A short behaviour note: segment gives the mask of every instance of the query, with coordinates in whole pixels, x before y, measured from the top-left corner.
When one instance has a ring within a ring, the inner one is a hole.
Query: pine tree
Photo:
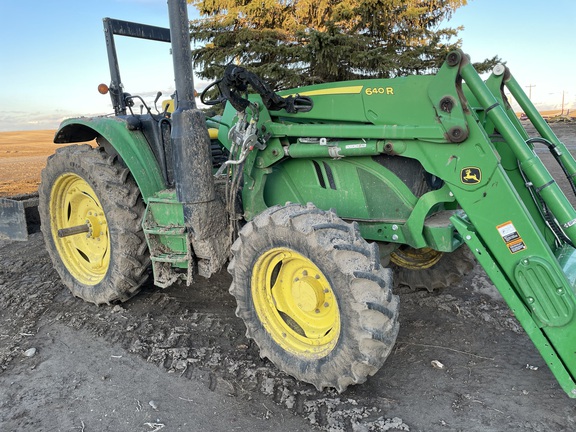
[[[460,46],[461,41],[456,38],[459,29],[440,25],[458,8],[466,4],[466,0],[190,0],[203,17],[191,22],[192,40],[201,46],[193,51],[198,76],[207,79],[219,78],[226,64],[234,61],[265,78],[274,89],[287,88],[325,82],[367,78],[382,78],[434,72],[443,62],[448,52]],[[492,58],[479,65],[482,70],[492,66],[498,59]]]

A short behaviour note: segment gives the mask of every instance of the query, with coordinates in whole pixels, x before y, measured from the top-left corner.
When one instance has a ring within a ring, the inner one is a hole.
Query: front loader
[[[74,295],[99,305],[128,300],[151,275],[159,288],[212,275],[228,261],[232,280],[230,291],[237,301],[237,312],[262,354],[283,371],[320,389],[331,386],[341,391],[377,372],[391,351],[398,332],[398,297],[393,294],[392,267],[402,282],[418,288],[451,285],[472,265],[465,251],[471,251],[513,311],[566,393],[576,398],[576,254],[576,212],[533,149],[542,143],[550,149],[574,185],[576,162],[529,101],[507,67],[498,65],[484,82],[462,51],[451,52],[436,75],[352,81],[316,85],[274,93],[262,78],[237,65],[228,65],[222,78],[210,86],[200,97],[206,105],[224,105],[222,116],[207,116],[195,106],[186,2],[169,0],[170,30],[110,19],[104,19],[112,80],[108,88],[116,115],[64,120],[56,134],[55,143],[75,143],[96,140],[97,146],[75,145],[62,148],[47,162],[39,192],[39,208],[46,245],[57,270]],[[171,42],[176,86],[175,98],[161,111],[153,112],[140,97],[126,93],[120,77],[114,44],[115,34]],[[530,138],[504,96],[507,88],[540,134]],[[146,109],[135,113],[135,101]]]

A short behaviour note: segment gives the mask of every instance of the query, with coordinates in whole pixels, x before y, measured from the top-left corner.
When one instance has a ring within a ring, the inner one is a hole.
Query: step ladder
[[[156,193],[153,197],[149,198],[142,225],[149,248],[153,271],[155,285],[165,289],[180,279],[190,283],[192,279],[193,265],[192,254],[190,244],[184,223],[183,206],[176,198],[175,190],[164,190]]]

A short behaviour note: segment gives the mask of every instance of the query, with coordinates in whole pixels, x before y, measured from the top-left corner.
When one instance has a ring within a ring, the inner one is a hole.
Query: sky
[[[60,121],[69,117],[112,113],[110,98],[97,93],[97,86],[110,80],[102,22],[102,18],[108,17],[166,27],[168,23],[166,0],[59,0],[31,2],[8,0],[0,0],[0,131],[56,129]],[[453,27],[464,26],[459,34],[463,49],[475,62],[498,55],[507,64],[517,81],[523,85],[538,109],[560,109],[564,91],[564,108],[576,109],[576,0],[468,0],[468,5],[457,10],[448,24]],[[167,43],[116,37],[122,79],[127,92],[143,96],[146,101],[152,101],[159,90],[167,99],[174,90],[172,63]],[[190,19],[198,17],[198,12],[189,6]],[[196,88],[200,90],[207,84],[196,80]]]
[[[451,27],[464,26],[464,30],[459,33],[463,51],[470,55],[473,62],[497,55],[508,67],[518,83],[522,85],[536,107],[541,110],[562,109],[562,95],[564,91],[564,110],[576,108],[576,0],[468,0],[468,4],[456,11],[449,23]]]

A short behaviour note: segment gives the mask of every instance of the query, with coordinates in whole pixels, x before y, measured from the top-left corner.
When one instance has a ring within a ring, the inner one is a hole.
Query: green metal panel
[[[156,192],[166,187],[157,161],[146,139],[141,131],[135,129],[124,119],[117,117],[83,117],[65,120],[60,126],[54,139],[54,143],[70,143],[90,141],[100,136],[110,143],[129,169],[139,187],[145,202]]]
[[[352,157],[338,160],[322,158],[288,160],[264,172],[256,170],[263,178],[263,200],[258,202],[264,207],[244,209],[257,213],[272,205],[290,202],[312,202],[320,208],[327,209],[333,208],[342,219],[357,221],[363,237],[367,239],[408,244],[417,248],[429,246],[441,251],[451,252],[460,245],[461,241],[453,239],[453,226],[449,223],[424,226],[425,218],[442,203],[455,201],[447,188],[429,192],[418,198],[397,175],[371,158],[365,157]],[[255,189],[244,189],[245,203],[254,204]]]
[[[291,125],[287,123],[270,125],[278,128],[278,132],[286,130],[286,134],[300,136],[381,137],[385,136],[390,138],[417,137],[443,140],[448,129],[455,125],[465,127],[465,121],[462,114],[460,98],[455,90],[454,84],[458,70],[445,69],[435,76],[413,76],[388,79],[361,80],[317,85],[299,88],[297,94],[304,96],[308,96],[313,100],[314,109],[308,112],[295,114],[276,113],[284,119],[299,123],[321,118],[325,125],[313,125],[306,123],[307,131],[301,133],[298,124]],[[454,108],[451,113],[442,110],[439,103],[445,98],[451,98]],[[429,94],[432,103],[428,100],[423,103],[413,103]],[[295,93],[291,90],[279,93],[285,96]],[[438,116],[443,116],[444,124],[437,122]],[[370,125],[393,126],[384,128],[370,127]],[[351,126],[356,132],[349,132]]]
[[[268,176],[264,193],[264,200],[267,206],[288,202],[314,202],[318,207],[326,209],[334,208],[339,216],[346,219],[378,219],[384,221],[405,221],[411,213],[417,200],[404,183],[392,172],[367,157],[356,157],[337,160],[329,159],[321,159],[289,160],[273,168],[272,173]]]
[[[564,276],[562,272],[558,272],[556,268],[547,261],[537,256],[532,256],[523,259],[517,264],[515,272],[515,278],[520,289],[530,309],[533,311],[534,315],[543,325],[555,327],[562,327],[570,322],[574,313],[574,304],[571,297],[566,295],[563,282]]]

